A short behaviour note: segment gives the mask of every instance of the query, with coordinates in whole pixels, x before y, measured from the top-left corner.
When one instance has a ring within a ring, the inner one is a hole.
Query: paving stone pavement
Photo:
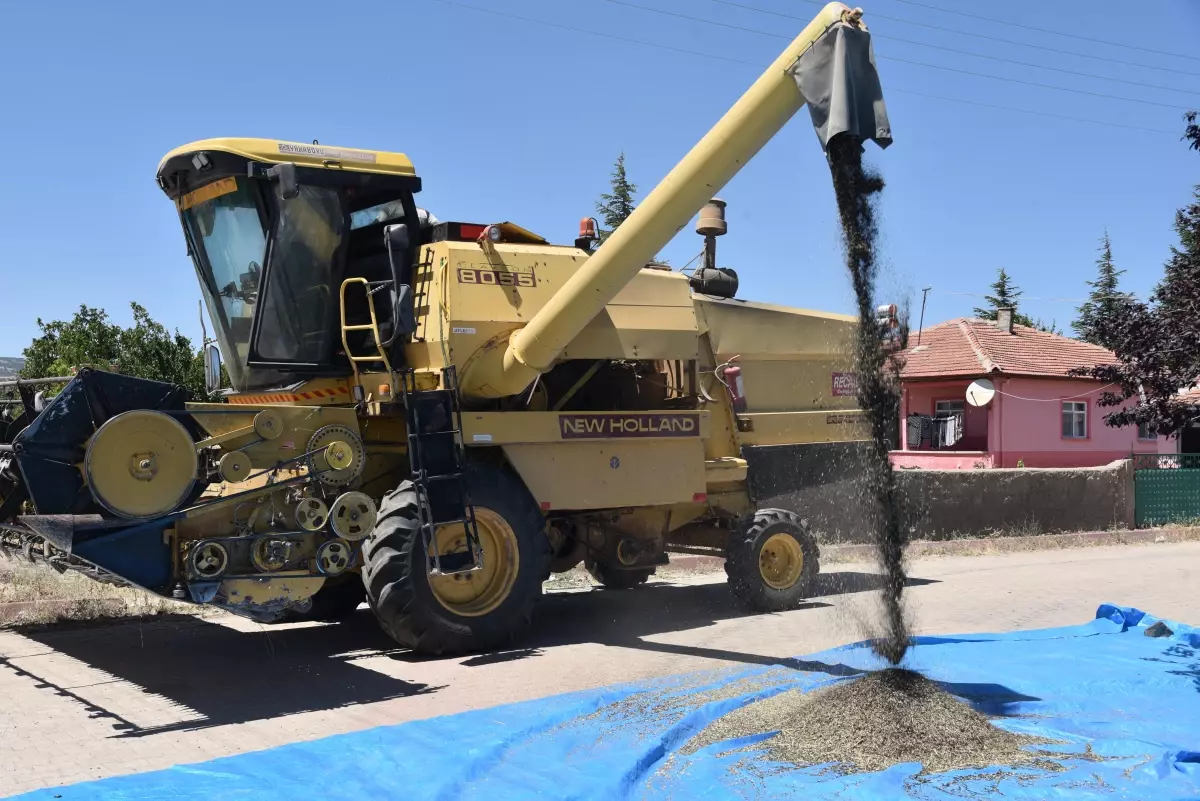
[[[442,659],[415,658],[382,635],[365,609],[352,621],[339,625],[305,624],[265,627],[232,616],[160,618],[150,622],[52,627],[32,633],[0,632],[0,797],[37,788],[161,768],[377,726],[665,674],[737,664],[766,664],[864,638],[877,611],[871,567],[844,563],[823,573],[818,592],[802,609],[775,615],[743,615],[734,607],[721,573],[673,574],[642,589],[626,592],[570,588],[550,593],[540,605],[532,630],[504,653]],[[928,557],[914,562],[908,596],[918,632],[947,634],[1069,625],[1089,620],[1101,601],[1132,604],[1163,617],[1200,624],[1200,596],[1195,585],[1200,543],[1175,543],[1026,552],[1000,555]]]

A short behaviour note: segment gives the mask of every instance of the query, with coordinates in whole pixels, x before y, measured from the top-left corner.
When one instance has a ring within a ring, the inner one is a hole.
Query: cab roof
[[[204,151],[217,151],[231,154],[262,163],[290,163],[321,168],[387,175],[416,176],[415,168],[407,156],[400,153],[349,148],[315,143],[299,143],[280,140],[255,138],[212,138],[198,141],[176,148],[163,157],[157,171],[160,178],[170,161]]]

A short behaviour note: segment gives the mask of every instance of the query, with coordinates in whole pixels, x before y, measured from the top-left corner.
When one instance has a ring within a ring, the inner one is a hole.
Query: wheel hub
[[[782,590],[790,588],[799,580],[803,572],[804,554],[799,542],[793,537],[785,533],[778,533],[771,536],[763,543],[759,557],[759,570],[764,583],[774,589]]]
[[[443,607],[457,615],[472,617],[482,616],[496,609],[509,595],[516,580],[519,568],[518,544],[515,533],[503,517],[489,509],[476,506],[475,515],[483,557],[483,567],[479,570],[456,574],[427,577],[434,596]],[[466,552],[468,548],[466,533],[462,524],[451,524],[437,529],[434,546],[440,554]]]

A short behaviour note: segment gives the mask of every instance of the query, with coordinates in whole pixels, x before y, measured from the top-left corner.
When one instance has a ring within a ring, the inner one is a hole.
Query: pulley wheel
[[[249,476],[252,468],[250,459],[246,454],[239,452],[229,452],[222,456],[218,465],[218,472],[222,480],[227,483],[239,483],[246,480]]]
[[[256,434],[264,440],[272,440],[280,436],[284,429],[283,417],[276,409],[264,409],[255,416],[253,424]]]
[[[329,516],[332,529],[339,537],[352,542],[364,539],[373,531],[377,518],[377,509],[370,497],[363,493],[352,491],[341,495],[331,507]]]
[[[329,519],[329,509],[322,500],[314,497],[306,497],[299,502],[295,514],[297,524],[306,531],[313,532],[320,530]]]
[[[361,475],[365,465],[365,451],[361,438],[356,430],[342,424],[332,424],[318,429],[309,440],[307,447],[309,472],[317,478],[321,483],[332,486],[342,486],[350,483]]]
[[[332,577],[342,574],[353,564],[355,557],[353,550],[349,543],[344,540],[337,539],[328,541],[321,545],[316,554],[316,566],[318,571],[325,576]]]
[[[324,457],[326,462],[331,469],[337,471],[344,470],[352,466],[354,459],[354,454],[349,444],[341,441],[334,441],[325,447]]]
[[[169,415],[154,410],[135,410],[120,414],[108,420],[96,431],[87,448],[84,467],[90,490],[98,503],[117,516],[129,519],[150,519],[164,515],[180,507],[191,494],[197,473],[198,459],[194,440],[182,424]]]
[[[203,541],[198,543],[193,547],[190,557],[190,562],[193,573],[197,578],[211,580],[219,578],[226,570],[229,564],[229,555],[225,546],[218,542],[212,541]]]
[[[291,542],[269,535],[263,535],[254,540],[252,548],[252,561],[256,568],[263,572],[274,572],[282,569],[286,564],[291,551]]]

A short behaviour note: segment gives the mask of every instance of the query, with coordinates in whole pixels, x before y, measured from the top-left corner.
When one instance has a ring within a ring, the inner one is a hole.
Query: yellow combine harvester
[[[641,584],[674,550],[725,554],[735,596],[756,610],[783,610],[804,599],[818,570],[818,547],[799,510],[760,508],[767,499],[832,476],[831,464],[859,438],[852,376],[840,368],[856,319],[737,300],[736,273],[716,267],[715,238],[726,231],[718,190],[809,100],[821,144],[834,136],[891,141],[868,35],[858,12],[831,2],[599,249],[589,223],[573,245],[555,245],[513,223],[439,222],[415,203],[422,182],[406,155],[263,139],[211,139],[179,147],[162,159],[157,182],[178,210],[220,348],[206,347],[206,366],[215,389],[222,355],[233,387],[223,403],[189,403],[179,387],[85,369],[39,414],[32,404],[0,433],[0,545],[29,559],[266,620],[346,614],[366,599],[386,631],[404,646],[435,653],[484,649],[504,642],[526,623],[548,575],[583,563],[607,587]],[[706,263],[691,276],[652,263],[657,252],[698,212]]]

